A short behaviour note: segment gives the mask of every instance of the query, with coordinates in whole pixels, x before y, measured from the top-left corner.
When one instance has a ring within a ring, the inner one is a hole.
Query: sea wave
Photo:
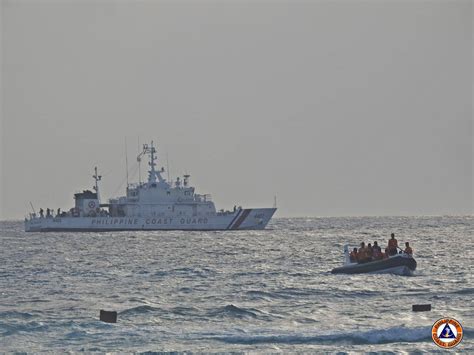
[[[465,289],[457,290],[450,293],[455,294],[466,295],[470,294],[474,294],[474,288],[467,288]]]
[[[187,317],[191,318],[201,316],[201,312],[198,308],[192,307],[182,307],[180,306],[172,308],[165,308],[155,307],[148,305],[140,305],[123,310],[118,312],[118,316],[126,318],[136,316],[140,316],[151,313],[165,318],[169,318],[173,316]]]
[[[126,316],[131,315],[142,314],[150,312],[159,311],[160,309],[156,307],[154,307],[147,305],[142,305],[138,306],[126,309],[118,313],[119,315]]]
[[[241,318],[266,318],[266,315],[261,311],[257,309],[239,307],[232,304],[212,310],[208,312],[208,316],[213,317],[220,317]]]
[[[395,327],[386,329],[376,329],[367,331],[355,332],[345,332],[313,335],[311,334],[288,334],[266,335],[250,335],[240,336],[242,335],[219,336],[214,338],[215,340],[230,344],[244,344],[248,345],[269,343],[284,344],[324,344],[341,343],[358,345],[365,344],[380,344],[400,342],[419,342],[431,340],[431,327],[416,327],[412,328],[404,327]]]
[[[20,323],[8,323],[0,322],[0,336],[8,336],[13,335],[19,333],[41,332],[49,330],[49,326],[42,322],[38,322],[32,321],[34,322],[29,322],[18,324]]]
[[[4,312],[0,312],[0,319],[8,319],[12,318],[19,319],[29,319],[34,317],[34,315],[28,312],[10,311],[2,311]]]

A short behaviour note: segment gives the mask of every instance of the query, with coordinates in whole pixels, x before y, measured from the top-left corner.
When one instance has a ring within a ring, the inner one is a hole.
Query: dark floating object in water
[[[412,305],[412,311],[414,312],[418,312],[431,311],[431,304],[422,304],[420,305]]]
[[[415,259],[411,255],[405,254],[398,254],[385,259],[362,263],[356,263],[350,262],[349,258],[348,245],[344,246],[345,261],[344,265],[333,269],[330,273],[337,274],[348,274],[371,273],[390,273],[400,275],[412,275],[417,266]]]
[[[100,310],[100,320],[104,322],[111,323],[116,323],[117,321],[117,312],[115,311],[110,311]]]

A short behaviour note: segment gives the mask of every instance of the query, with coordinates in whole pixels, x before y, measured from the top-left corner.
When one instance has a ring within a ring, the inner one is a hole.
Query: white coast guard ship
[[[113,231],[136,230],[239,230],[264,229],[276,210],[276,205],[272,208],[259,208],[243,209],[237,206],[231,211],[217,210],[209,195],[196,194],[194,187],[189,186],[190,175],[184,175],[182,180],[178,177],[174,183],[168,181],[161,176],[165,169],[156,170],[156,150],[151,141],[151,145],[143,144],[143,150],[137,158],[138,162],[144,154],[149,156],[149,163],[148,182],[127,185],[126,196],[110,199],[108,203],[101,203],[98,183],[101,179],[95,167],[95,182],[94,191],[88,190],[74,194],[75,206],[67,212],[55,211],[47,209],[46,214],[41,208],[38,215],[35,211],[25,219],[25,232],[73,231]]]

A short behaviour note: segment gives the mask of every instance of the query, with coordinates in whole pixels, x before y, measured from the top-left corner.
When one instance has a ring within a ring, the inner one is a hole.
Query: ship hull
[[[57,217],[33,218],[25,221],[25,232],[94,232],[117,231],[128,231],[141,230],[145,231],[164,230],[183,230],[190,231],[197,230],[202,231],[225,230],[260,230],[265,228],[275,212],[277,208],[258,208],[254,209],[241,209],[232,213],[201,217],[197,216],[193,217],[185,216],[151,217]]]

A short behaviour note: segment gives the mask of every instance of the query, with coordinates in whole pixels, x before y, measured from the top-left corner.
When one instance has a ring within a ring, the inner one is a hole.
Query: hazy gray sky
[[[124,193],[124,186],[117,191],[125,176],[124,139],[128,140],[130,171],[135,163],[137,140],[156,139],[164,167],[168,152],[172,176],[188,171],[199,193],[211,193],[218,208],[231,208],[235,203],[250,207],[272,206],[274,194],[278,196],[279,216],[381,215],[400,214],[472,214],[473,169],[472,92],[472,3],[468,1],[301,1],[152,2],[6,1],[2,2],[2,177],[1,218],[22,218],[29,210],[29,200],[38,207],[70,209],[74,192],[92,186],[92,170],[96,163],[103,174],[102,193],[105,198]]]

